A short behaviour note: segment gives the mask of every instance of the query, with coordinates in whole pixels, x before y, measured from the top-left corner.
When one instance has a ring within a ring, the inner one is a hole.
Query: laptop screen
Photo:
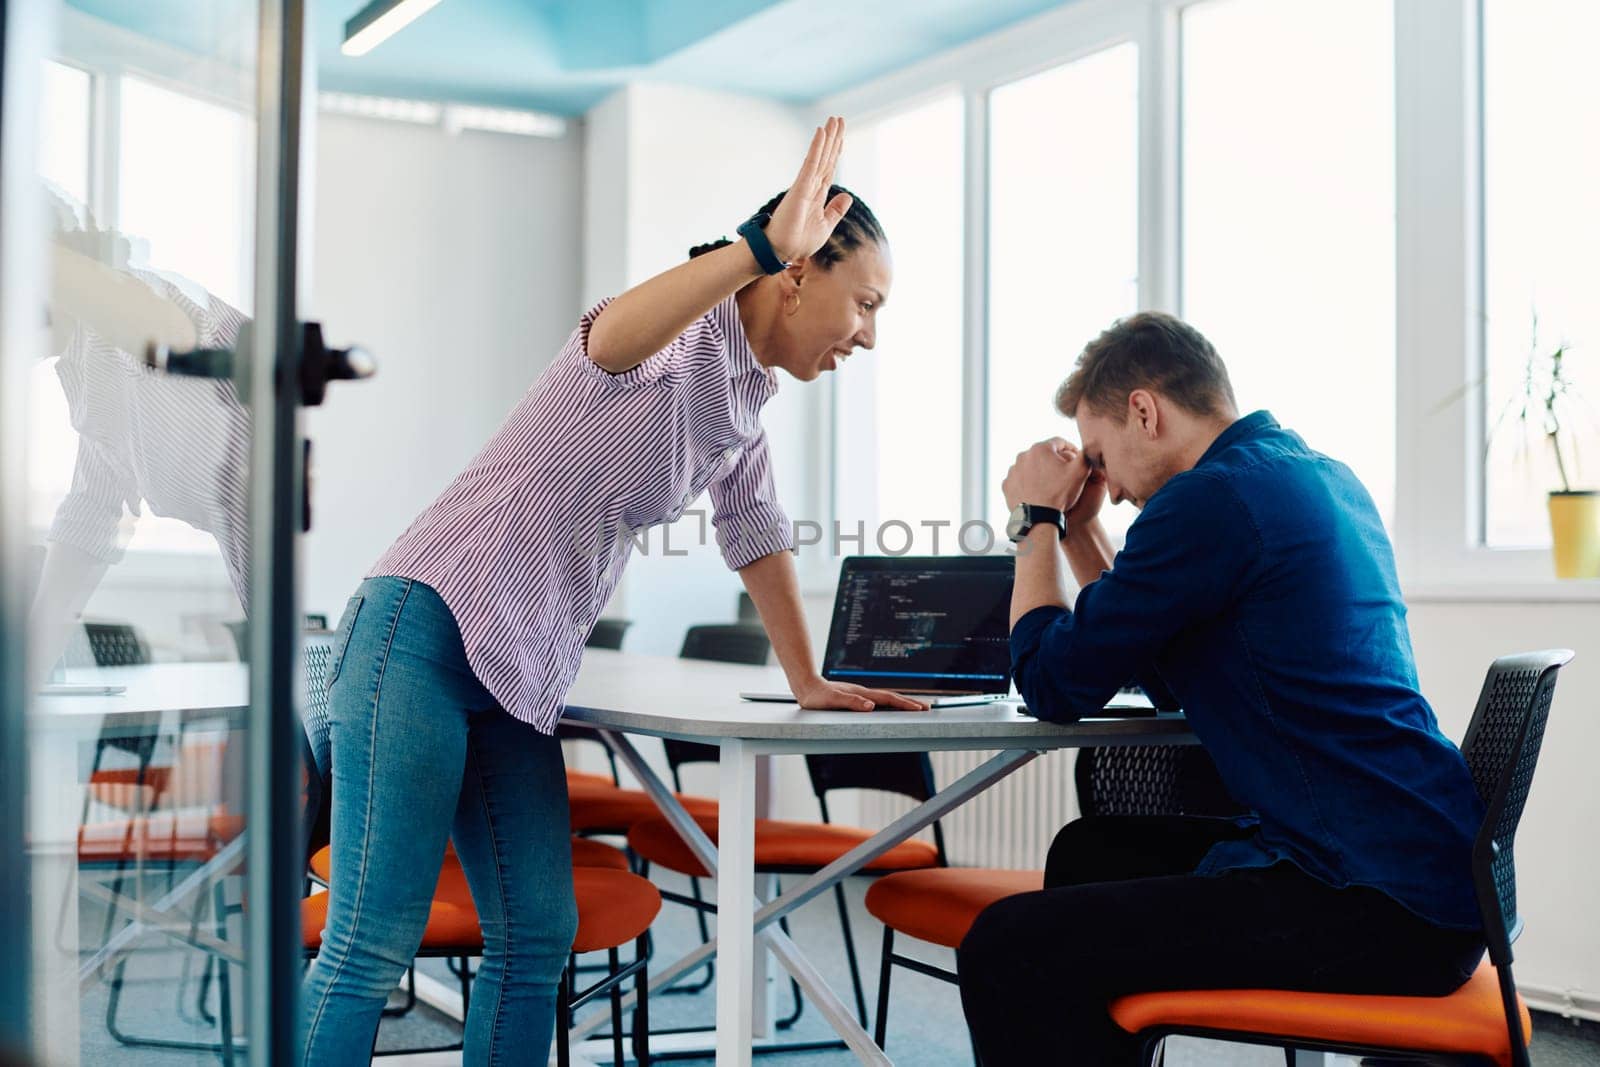
[[[849,557],[843,562],[823,670],[824,678],[884,688],[1002,693],[1010,690],[1009,611],[1015,560],[1010,555],[947,557]]]

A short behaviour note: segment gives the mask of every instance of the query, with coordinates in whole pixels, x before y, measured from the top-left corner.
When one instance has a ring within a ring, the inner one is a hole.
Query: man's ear
[[[1128,417],[1134,420],[1140,431],[1149,439],[1153,439],[1158,435],[1160,427],[1160,411],[1155,394],[1143,389],[1137,389],[1130,392],[1128,400],[1129,409]]]

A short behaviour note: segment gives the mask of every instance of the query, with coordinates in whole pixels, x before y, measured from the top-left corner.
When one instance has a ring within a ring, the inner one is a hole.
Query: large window
[[[42,121],[40,127],[39,166],[41,176],[80,205],[89,201],[91,146],[91,108],[92,80],[88,72],[47,60],[44,64]]]
[[[1138,46],[1126,42],[994,90],[990,99],[989,311],[986,516],[997,530],[1004,527],[1004,503],[999,487],[1017,452],[1036,441],[1055,436],[1076,437],[1072,425],[1054,409],[1054,395],[1084,345],[1117,318],[1136,310],[1138,279]],[[1134,517],[1130,506],[1106,511],[1105,521],[1118,535]]]
[[[830,101],[844,113],[890,113],[903,102],[954,89],[986,126],[966,136],[965,172],[983,177],[983,195],[965,197],[965,272],[966,334],[964,381],[985,394],[963,410],[959,493],[967,506],[996,526],[1004,516],[999,484],[1016,453],[1035,440],[1076,430],[1053,409],[1053,395],[1085,343],[1116,318],[1144,308],[1175,311],[1207,334],[1227,363],[1242,412],[1266,408],[1318,450],[1348,464],[1367,488],[1394,541],[1402,576],[1411,592],[1448,597],[1485,582],[1539,589],[1551,578],[1547,492],[1600,487],[1600,198],[1599,75],[1584,49],[1600,35],[1600,4],[1552,0],[1477,0],[1428,4],[1383,0],[1129,0],[1121,5],[1069,5]],[[879,482],[931,476],[911,455],[874,469]],[[1545,407],[1560,351],[1558,463]],[[955,454],[954,415],[941,415],[936,447]],[[1113,536],[1134,519],[1131,508],[1109,509]]]
[[[850,133],[847,179],[878,216],[890,241],[894,278],[889,300],[878,316],[876,350],[860,353],[835,374],[835,510],[842,531],[850,536],[860,521],[867,531],[866,552],[953,552],[961,514],[963,296],[963,102],[959,94],[948,94]]]
[[[1563,348],[1562,370],[1573,388],[1557,401],[1560,452],[1570,487],[1592,489],[1600,482],[1600,253],[1600,136],[1600,75],[1590,53],[1600,33],[1600,5],[1559,0],[1483,0],[1484,293],[1484,424],[1487,430],[1483,530],[1486,543],[1495,547],[1543,547],[1551,542],[1544,495],[1564,485],[1549,439],[1544,402],[1552,387],[1553,352]]]
[[[1347,463],[1367,486],[1387,524],[1392,524],[1395,495],[1395,292],[1393,16],[1391,0],[1215,0],[1183,9],[1182,21],[1182,314],[1210,339],[1227,365],[1242,413],[1266,407],[1315,448]]]
[[[253,217],[253,120],[243,112],[131,77],[122,79],[118,216],[119,229],[148,243],[148,264],[191,280],[233,306],[248,312],[250,307],[249,225]],[[197,145],[207,146],[202,154],[194,152]]]

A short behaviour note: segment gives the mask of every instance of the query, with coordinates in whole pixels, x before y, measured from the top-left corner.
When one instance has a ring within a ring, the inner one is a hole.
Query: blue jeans
[[[419,949],[447,839],[453,839],[480,919],[485,947],[465,1026],[464,1065],[545,1064],[553,1031],[557,988],[576,930],[565,775],[559,741],[508,715],[471,673],[456,622],[436,592],[415,580],[384,577],[365,581],[345,610],[329,670],[332,765],[332,881],[322,948],[304,982],[301,1012],[306,1065],[338,1067],[368,1062],[384,1002]]]

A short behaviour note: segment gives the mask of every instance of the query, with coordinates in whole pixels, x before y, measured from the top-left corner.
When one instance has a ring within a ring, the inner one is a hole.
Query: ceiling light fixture
[[[441,0],[373,0],[345,24],[345,38],[340,51],[347,56],[362,56],[438,4]]]
[[[444,106],[434,102],[332,92],[319,93],[319,110],[328,113],[432,125],[439,123]]]
[[[540,112],[453,104],[444,109],[443,125],[448,132],[457,133],[463,130],[473,130],[554,138],[563,137],[568,124],[561,117]]]

